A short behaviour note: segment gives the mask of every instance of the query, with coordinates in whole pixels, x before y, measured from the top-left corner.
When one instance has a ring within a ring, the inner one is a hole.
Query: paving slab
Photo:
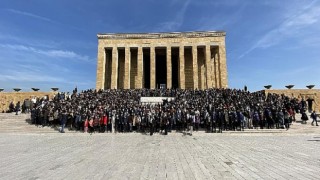
[[[0,170],[1,174],[0,179],[114,179],[250,179],[319,179],[320,155],[320,128],[309,124],[293,123],[291,130],[251,130],[234,133],[230,132],[219,134],[213,133],[195,132],[190,136],[179,133],[170,133],[166,136],[157,133],[152,136],[139,133],[100,133],[89,134],[70,131],[64,134],[59,133],[53,128],[40,128],[28,123],[28,115],[23,114],[16,116],[12,114],[0,114]]]
[[[240,134],[233,135],[227,134],[214,134],[196,133],[192,136],[184,136],[175,132],[166,136],[157,134],[150,136],[137,133],[125,134],[95,134],[91,135],[67,134],[24,134],[2,133],[0,137],[0,154],[1,164],[0,169],[1,175],[0,179],[319,179],[320,153],[320,142],[309,140],[319,139],[313,135],[267,135],[263,134],[244,136]]]

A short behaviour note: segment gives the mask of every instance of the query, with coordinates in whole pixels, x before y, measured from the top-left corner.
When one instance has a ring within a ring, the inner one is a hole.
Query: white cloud
[[[163,32],[175,31],[181,27],[181,26],[184,22],[185,14],[188,7],[190,3],[190,0],[187,0],[183,2],[182,6],[176,14],[175,17],[173,17],[171,21],[163,22],[159,23],[154,30],[154,31]],[[175,1],[174,3],[173,1],[171,5],[178,3],[178,1]]]
[[[63,82],[64,80],[65,79],[55,77],[42,74],[37,74],[30,72],[12,72],[14,73],[6,74],[0,74],[0,80],[3,81],[11,81],[28,82]]]
[[[58,50],[45,50],[36,48],[29,46],[22,45],[16,44],[0,44],[0,47],[5,48],[11,49],[19,51],[26,51],[39,54],[56,58],[67,58],[75,60],[78,60],[86,62],[93,62],[94,60],[89,58],[88,56],[78,54],[72,51]]]
[[[291,16],[290,16],[285,20],[277,27],[271,30],[265,34],[252,46],[246,51],[237,58],[240,59],[250,53],[254,50],[258,48],[268,48],[272,46],[276,45],[285,40],[289,38],[299,37],[304,32],[301,30],[318,31],[318,26],[312,26],[319,22],[320,18],[320,6],[315,4],[316,1],[312,1],[312,2],[301,8],[301,7],[297,10],[291,12]]]
[[[48,18],[41,16],[26,12],[17,10],[15,9],[5,9],[8,11],[12,13],[21,15],[34,18],[37,19],[49,22],[55,23],[56,22]]]
[[[29,37],[16,35],[12,35],[7,33],[3,33],[3,31],[0,35],[0,40],[9,41],[7,42],[23,44],[30,46],[45,48],[54,48],[56,47],[61,44],[53,40],[38,39]]]
[[[72,51],[55,50],[50,50],[46,51],[40,51],[39,53],[50,56],[60,58],[68,58],[77,59],[85,61],[90,61],[89,57],[87,56],[80,55]]]
[[[16,14],[28,17],[32,17],[31,18],[39,20],[48,22],[60,25],[63,25],[63,24],[60,23],[60,22],[52,20],[52,19],[42,16],[27,12],[14,9],[5,9],[6,11]],[[77,27],[73,25],[67,24],[69,25],[64,25],[65,26],[78,31],[85,32],[85,30],[81,28]]]
[[[217,6],[236,7],[235,10],[231,11],[230,9],[226,16],[225,12],[221,13],[222,12],[216,12],[214,11],[210,13],[210,14],[199,19],[200,24],[199,26],[199,30],[223,30],[227,29],[228,26],[234,26],[235,23],[239,22],[242,17],[243,13],[243,12],[247,6],[247,2],[243,1],[240,2],[236,1],[228,1],[224,2],[214,2],[213,6]],[[216,20],[219,19],[219,21]]]

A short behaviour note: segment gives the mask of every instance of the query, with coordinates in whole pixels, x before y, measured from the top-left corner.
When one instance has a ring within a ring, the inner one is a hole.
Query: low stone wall
[[[0,113],[9,109],[9,105],[12,101],[15,105],[19,100],[22,103],[24,100],[29,98],[30,99],[33,97],[41,98],[45,96],[49,96],[50,99],[52,99],[56,93],[54,92],[0,92]]]
[[[305,100],[309,98],[309,97],[314,99],[315,101],[314,106],[313,104],[313,109],[317,111],[318,112],[320,112],[320,89],[271,89],[267,90],[262,90],[266,93],[284,94],[285,95],[289,97],[294,97],[299,99],[300,101],[303,97]]]

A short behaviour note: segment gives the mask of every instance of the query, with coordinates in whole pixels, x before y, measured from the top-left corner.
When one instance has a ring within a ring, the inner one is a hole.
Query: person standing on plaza
[[[197,108],[196,111],[194,113],[193,117],[195,125],[195,130],[198,131],[200,123],[200,112]]]
[[[216,114],[214,110],[213,109],[212,114],[211,118],[210,115],[208,111],[206,109],[204,112],[204,117],[206,124],[206,130],[208,133],[212,133],[214,128],[213,127],[215,120],[215,118]]]
[[[313,108],[313,102],[316,106],[317,105],[315,100],[313,98],[309,97],[308,98],[306,101],[307,101],[308,111],[310,114],[312,112]]]
[[[307,107],[307,103],[304,99],[303,97],[300,103],[300,109],[301,107],[300,114],[302,109],[303,112]]]
[[[309,119],[304,109],[302,110],[301,111],[302,116],[301,114],[301,120],[305,122]]]
[[[285,108],[284,110],[284,116],[285,128],[288,130],[290,127],[290,117],[289,113]]]
[[[311,124],[312,124],[313,127],[315,121],[316,125],[317,126],[318,126],[317,117],[316,111],[313,111],[310,116],[311,116],[312,120],[313,120]]]
[[[257,110],[255,112],[254,110],[253,117],[253,125],[254,129],[257,129],[259,125],[260,121],[260,117]]]
[[[60,133],[65,133],[65,130],[64,132],[65,125],[67,121],[67,114],[66,110],[63,110],[60,118],[61,128],[60,129]]]
[[[148,116],[149,125],[150,131],[150,136],[152,136],[154,132],[154,123],[153,125],[154,119],[154,114],[150,112],[152,111],[149,111]]]
[[[115,133],[116,129],[116,110],[113,109],[112,111],[111,122],[111,129],[112,133]]]
[[[18,115],[19,110],[20,112],[21,105],[20,107],[20,102],[19,100],[15,107],[16,116],[17,115]]]
[[[84,133],[87,133],[88,131],[89,121],[87,117],[84,122]]]
[[[100,119],[100,132],[104,133],[106,130],[108,122],[108,119],[106,113],[104,113],[102,117]]]
[[[190,136],[192,136],[193,131],[193,127],[195,119],[194,118],[194,114],[190,113],[189,114],[188,116],[187,114],[187,121],[189,133]]]

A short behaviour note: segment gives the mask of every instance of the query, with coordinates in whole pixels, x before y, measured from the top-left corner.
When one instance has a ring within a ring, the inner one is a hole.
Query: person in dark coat
[[[19,100],[15,107],[16,116],[17,114],[18,116],[18,112],[19,112],[21,107],[20,102]]]
[[[317,117],[317,115],[315,111],[313,111],[311,115],[312,120],[313,120],[311,124],[312,124],[313,127],[315,121],[316,125],[317,126],[318,126]]]
[[[60,122],[61,124],[60,133],[65,133],[64,129],[65,127],[65,125],[67,121],[67,116],[68,116],[66,111],[64,110],[63,110],[61,115]]]

